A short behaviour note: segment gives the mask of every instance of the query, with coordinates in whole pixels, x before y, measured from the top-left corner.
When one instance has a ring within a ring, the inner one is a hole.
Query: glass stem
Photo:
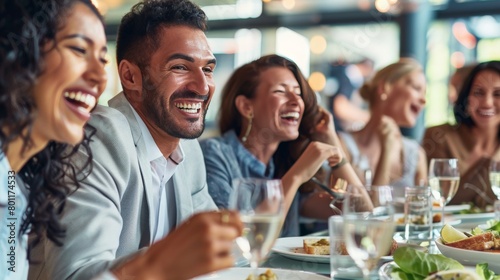
[[[260,279],[259,278],[258,275],[259,277],[258,268],[258,261],[254,258],[253,257],[250,263],[250,266],[252,270],[253,275],[253,279],[256,280]]]
[[[442,198],[441,216],[441,221],[442,227],[444,227],[445,221],[445,215],[444,217],[445,211],[445,202]]]
[[[363,275],[363,279],[365,280],[369,280],[370,278],[370,270],[369,270],[366,268],[365,267],[362,271]]]

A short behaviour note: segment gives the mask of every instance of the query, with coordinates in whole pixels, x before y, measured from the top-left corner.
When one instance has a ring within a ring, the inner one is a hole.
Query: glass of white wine
[[[243,178],[233,180],[233,189],[230,195],[229,202],[229,209],[234,209],[239,211],[244,227],[242,236],[236,239],[236,243],[245,258],[249,260],[254,275],[254,279],[258,279],[258,266],[266,257],[273,245],[280,231],[280,226],[284,217],[284,211],[283,207],[284,197],[281,180],[273,179],[251,178]]]
[[[370,279],[370,273],[375,270],[381,257],[389,253],[392,245],[394,232],[396,225],[394,218],[395,211],[393,198],[392,187],[388,186],[366,186],[367,195],[363,192],[364,186],[358,187],[349,185],[343,204],[344,235],[347,251],[356,264],[362,271],[364,279]]]
[[[500,220],[500,170],[500,161],[492,160],[491,161],[489,167],[489,177],[491,188],[493,192],[497,197],[497,199],[494,203],[495,218],[496,220]]]
[[[496,195],[498,200],[500,200],[500,161],[491,160],[489,168],[489,178],[491,186],[492,192]]]
[[[458,160],[455,158],[434,158],[430,160],[429,171],[429,183],[434,198],[439,200],[441,209],[441,221],[444,226],[444,219],[445,207],[455,195],[458,189],[459,185],[460,178],[460,174],[458,166]]]

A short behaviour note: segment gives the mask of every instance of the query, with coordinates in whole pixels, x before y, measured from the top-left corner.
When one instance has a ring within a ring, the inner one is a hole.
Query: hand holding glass
[[[242,236],[236,239],[236,242],[243,254],[243,256],[249,260],[254,272],[254,279],[257,279],[258,264],[263,260],[269,252],[279,234],[281,222],[284,216],[283,209],[284,196],[280,180],[272,180],[256,178],[242,178],[233,181],[233,190],[229,199],[229,209],[234,209],[239,211],[244,227]]]
[[[364,194],[362,187],[349,186],[348,191],[344,200],[343,210],[344,224],[344,236],[347,250],[349,254],[363,273],[364,279],[369,279],[370,272],[376,268],[380,258],[389,253],[392,243],[395,226],[394,214],[395,210],[393,202],[392,187],[388,186],[370,186],[366,187],[369,197]]]

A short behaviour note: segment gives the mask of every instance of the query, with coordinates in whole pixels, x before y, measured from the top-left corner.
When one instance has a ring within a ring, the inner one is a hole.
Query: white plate
[[[460,219],[456,219],[455,216],[450,216],[452,217],[445,217],[445,223],[449,223],[448,224],[453,226],[457,225],[461,223],[461,221]],[[396,231],[405,231],[405,224],[402,224],[396,223]],[[403,217],[405,215],[403,214],[396,214],[395,216],[395,220],[398,221],[398,219]],[[433,223],[433,228],[439,227],[443,225],[442,224],[441,222],[436,222],[438,223]]]
[[[221,280],[245,280],[247,276],[252,273],[252,268],[241,268],[231,268],[224,270],[219,271],[202,276],[191,279],[194,280],[210,280],[214,279]],[[331,278],[323,276],[317,274],[301,271],[270,268],[276,275],[278,279],[290,279],[313,280],[327,280]],[[269,268],[259,268],[259,274],[264,272]]]
[[[303,249],[303,239],[320,239],[324,238],[328,239],[330,237],[286,237],[284,238],[278,238],[275,243],[272,251],[284,256],[288,258],[303,261],[313,262],[320,263],[330,263],[330,255],[313,255],[305,253]],[[344,256],[346,257],[341,260],[342,263],[346,262],[352,263],[352,259],[348,256]]]
[[[303,239],[320,239],[324,238],[328,239],[330,237],[286,237],[277,239],[273,248],[272,247],[272,251],[281,255],[288,258],[296,260],[318,263],[330,263],[330,255],[313,255],[305,253],[303,249]],[[339,256],[339,264],[343,266],[354,265],[353,261],[350,256]],[[410,246],[414,246],[419,248],[422,250],[426,250],[425,248],[420,246],[402,243],[398,243],[398,247]],[[392,261],[394,257],[390,256],[384,256],[380,258],[383,261]]]
[[[475,214],[467,214],[453,215],[453,218],[458,219],[462,221],[459,225],[455,226],[457,228],[461,230],[470,232],[472,228],[473,228],[482,224],[484,224],[489,220],[494,219],[494,213],[479,213]]]
[[[435,242],[438,248],[442,254],[446,256],[456,260],[464,265],[474,266],[479,263],[488,263],[491,270],[498,274],[500,273],[500,253],[485,252],[479,251],[468,250],[451,247],[443,244],[439,237]]]
[[[463,210],[469,210],[471,206],[468,204],[462,204],[458,205],[448,205],[443,208],[445,208],[444,211],[446,213],[455,213],[459,212]],[[441,207],[439,206],[433,206],[433,212],[437,212],[440,213],[441,211]]]

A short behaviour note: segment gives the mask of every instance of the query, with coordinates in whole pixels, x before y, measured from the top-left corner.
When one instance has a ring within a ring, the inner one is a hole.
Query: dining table
[[[311,259],[301,260],[295,257],[291,258],[285,254],[279,253],[274,250],[268,255],[268,258],[259,266],[273,269],[282,269],[298,271],[305,271],[328,277],[327,280],[330,276],[330,264],[327,262],[322,261],[322,262],[311,261]],[[464,214],[454,213],[451,211],[447,214],[445,222],[453,222],[454,227],[463,231],[469,231],[473,228],[479,225],[484,224],[489,220],[494,219],[494,213]],[[303,236],[300,238],[321,237],[328,237],[328,230],[324,230]],[[440,254],[440,252],[433,241],[427,246],[428,252],[432,254]],[[404,244],[403,233],[399,230],[395,230],[394,239],[400,244]],[[393,260],[390,258],[385,258],[379,262],[379,268]],[[439,237],[439,232],[442,225],[434,228],[434,240]],[[372,273],[371,279],[380,279],[380,273],[378,269],[376,273]],[[358,277],[334,278],[337,279],[362,279],[360,272]],[[475,266],[470,265],[463,265],[467,269],[475,270]],[[451,209],[456,209],[452,207]]]

